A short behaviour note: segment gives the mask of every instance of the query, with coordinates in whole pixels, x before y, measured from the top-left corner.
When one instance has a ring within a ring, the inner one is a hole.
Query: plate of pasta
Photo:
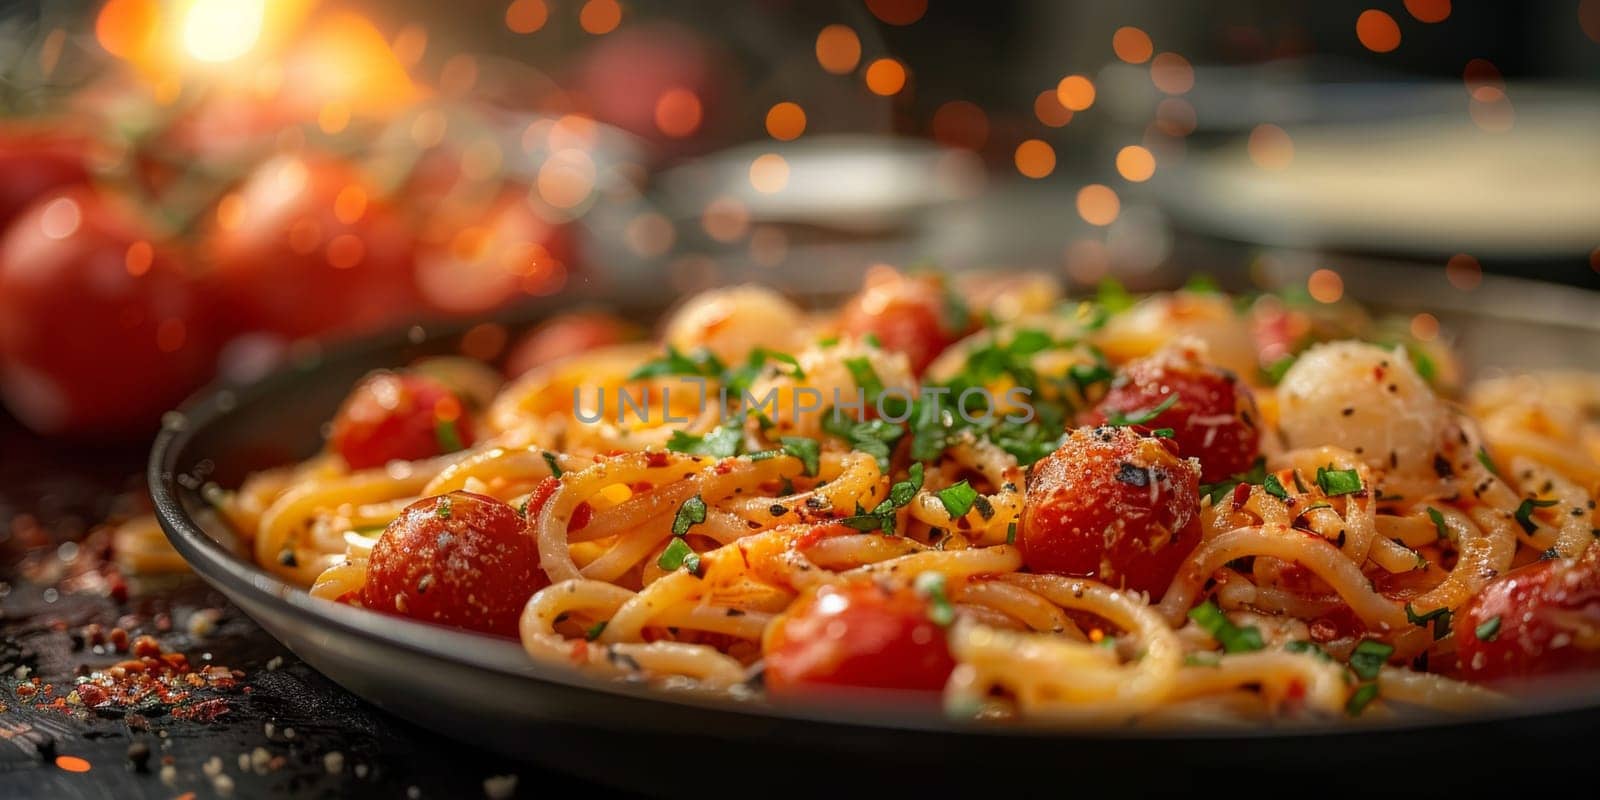
[[[1197,755],[1239,738],[1291,749],[1298,739],[1493,725],[1502,737],[1550,718],[1590,727],[1600,658],[1600,553],[1594,496],[1600,485],[1600,377],[1569,356],[1599,341],[1589,300],[1572,323],[1474,310],[1417,315],[1398,290],[1379,311],[1282,292],[1223,293],[1209,279],[1138,296],[1113,283],[1069,294],[1047,275],[943,275],[874,268],[856,293],[802,305],[762,285],[718,287],[666,306],[546,315],[504,368],[460,356],[460,332],[371,342],[245,387],[216,388],[170,418],[151,458],[151,487],[166,535],[197,570],[315,667],[381,706],[429,725],[604,776],[603,752],[656,750],[649,736],[713,737],[743,751],[778,736],[795,748],[887,758],[1077,741],[1081,758],[1127,763],[1127,741],[1186,742]],[[1501,338],[1564,342],[1548,365],[1495,359]],[[1491,280],[1499,298],[1538,288]]]

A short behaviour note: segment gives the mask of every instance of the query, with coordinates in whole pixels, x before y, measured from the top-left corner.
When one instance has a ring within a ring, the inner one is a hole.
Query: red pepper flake
[[[160,646],[154,638],[147,635],[136,637],[132,643],[132,653],[137,657],[143,658],[159,656],[161,652]]]
[[[649,467],[656,468],[665,467],[669,461],[667,453],[658,451],[651,451],[646,453],[646,462]]]
[[[109,642],[117,653],[126,652],[129,646],[129,637],[127,631],[121,627],[117,627],[112,630],[109,636]]]
[[[1235,511],[1239,510],[1248,499],[1251,491],[1251,485],[1246,483],[1240,483],[1235,488],[1231,500],[1232,506]]]

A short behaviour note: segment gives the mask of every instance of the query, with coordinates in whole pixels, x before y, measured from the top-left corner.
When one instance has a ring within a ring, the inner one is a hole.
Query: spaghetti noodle
[[[1600,479],[1600,378],[1576,373],[1525,376],[1480,382],[1456,405],[1437,375],[1454,373],[1448,352],[1416,343],[1359,341],[1380,329],[1362,321],[1328,332],[1320,313],[1269,296],[1247,307],[1209,290],[1064,303],[1033,279],[987,293],[972,309],[935,280],[875,272],[866,290],[838,312],[808,316],[771,291],[748,286],[692,298],[669,320],[664,348],[624,343],[537,366],[493,395],[452,385],[455,408],[417,385],[379,386],[377,421],[351,421],[348,403],[328,451],[306,462],[255,475],[220,501],[263,567],[327,600],[518,638],[531,659],[674,688],[791,700],[877,688],[916,698],[938,696],[956,716],[1162,723],[1387,716],[1415,708],[1454,711],[1508,702],[1486,679],[1536,674],[1548,662],[1598,664],[1595,609],[1568,596],[1511,591],[1533,623],[1487,614],[1498,585],[1557,570],[1573,586],[1595,572],[1593,498]],[[1272,331],[1323,329],[1292,343]],[[423,374],[483,375],[459,364]],[[422,414],[421,439],[401,421]],[[393,451],[370,464],[371,442]]]

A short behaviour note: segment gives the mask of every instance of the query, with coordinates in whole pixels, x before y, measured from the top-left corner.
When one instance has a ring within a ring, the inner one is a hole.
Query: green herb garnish
[[[680,506],[675,515],[671,530],[674,536],[683,537],[694,525],[703,523],[706,519],[707,513],[707,507],[701,496],[697,494],[687,500]]]
[[[1232,653],[1257,651],[1263,649],[1264,643],[1259,630],[1254,626],[1235,626],[1214,603],[1209,600],[1189,611],[1188,616],[1222,646],[1225,652]]]
[[[973,506],[979,493],[964,480],[958,483],[938,491],[937,495],[947,512],[951,520],[957,520],[964,516]]]

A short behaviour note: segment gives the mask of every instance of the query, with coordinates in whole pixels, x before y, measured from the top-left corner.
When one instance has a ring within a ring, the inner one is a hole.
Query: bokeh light
[[[539,169],[536,184],[536,190],[541,200],[554,208],[571,209],[583,204],[594,190],[597,168],[588,153],[577,148],[567,148],[553,152]]]
[[[866,0],[866,4],[870,12],[878,19],[887,24],[898,26],[910,25],[923,17],[927,10],[928,4],[927,0]]]
[[[1114,52],[1119,59],[1127,63],[1134,64],[1144,63],[1150,59],[1153,53],[1153,42],[1147,33],[1136,27],[1126,26],[1120,28],[1114,33],[1112,43]]]
[[[1479,91],[1485,89],[1493,89],[1503,93],[1505,89],[1504,80],[1499,70],[1492,62],[1482,58],[1473,58],[1463,68],[1463,79],[1470,94],[1475,97],[1479,97]],[[1482,98],[1486,100],[1493,98],[1486,94]]]
[[[580,25],[585,32],[594,35],[603,35],[616,29],[622,21],[623,11],[617,0],[586,0],[580,11],[579,17]]]
[[[1448,259],[1445,270],[1447,280],[1457,289],[1463,291],[1470,291],[1478,287],[1482,280],[1482,268],[1477,259],[1470,255],[1463,253],[1459,253]]]
[[[781,141],[791,141],[801,136],[806,129],[807,119],[804,109],[795,102],[785,101],[773,105],[768,111],[765,121],[766,130],[770,136]]]
[[[1493,133],[1503,133],[1513,129],[1515,118],[1514,110],[1509,98],[1503,90],[1492,86],[1483,86],[1474,91],[1469,106],[1471,120],[1483,131]]]
[[[1156,126],[1168,136],[1181,137],[1189,135],[1196,130],[1198,123],[1196,112],[1192,104],[1180,97],[1168,97],[1158,104],[1156,112]]]
[[[1116,192],[1109,187],[1099,184],[1091,184],[1080,189],[1076,197],[1076,207],[1080,217],[1090,224],[1101,227],[1109,225],[1115,221],[1120,211],[1120,201]]]
[[[702,216],[702,227],[711,238],[723,242],[731,242],[740,238],[746,233],[749,223],[749,213],[745,205],[735,198],[729,197],[720,197],[711,201],[707,206]]]
[[[1178,95],[1186,93],[1193,88],[1195,79],[1193,68],[1187,59],[1177,53],[1165,52],[1154,56],[1151,62],[1151,79],[1156,88],[1168,95]]]
[[[645,212],[634,217],[624,228],[624,242],[633,252],[642,257],[651,258],[665,254],[673,245],[676,238],[676,231],[671,221],[665,216],[656,212]]]
[[[1401,32],[1395,20],[1387,13],[1373,8],[1361,13],[1357,19],[1356,26],[1357,37],[1361,44],[1369,50],[1379,53],[1390,52],[1398,48],[1401,42]]]
[[[1063,127],[1072,121],[1073,112],[1062,105],[1056,92],[1052,90],[1047,90],[1040,93],[1036,98],[1034,105],[1034,113],[1037,119],[1043,124],[1050,127]]]
[[[152,245],[146,241],[141,240],[131,243],[125,252],[124,261],[125,269],[129,275],[136,277],[147,273],[153,264],[154,252]]]
[[[1156,161],[1152,153],[1144,147],[1135,145],[1122,147],[1116,157],[1116,168],[1119,174],[1125,179],[1132,182],[1142,182],[1152,178],[1156,168]]]
[[[519,34],[529,34],[540,30],[548,20],[548,8],[543,0],[515,0],[507,8],[505,19],[508,28],[512,31]]]
[[[962,99],[942,104],[935,112],[931,121],[931,130],[934,140],[946,146],[977,150],[981,149],[988,140],[990,126],[987,114],[976,104]]]
[[[1307,289],[1312,298],[1320,303],[1329,304],[1338,302],[1342,298],[1344,291],[1344,285],[1341,276],[1336,272],[1330,269],[1318,269],[1309,276],[1307,283]]]
[[[848,74],[855,69],[861,59],[861,45],[858,36],[850,27],[840,24],[833,24],[822,29],[818,35],[815,47],[816,56],[821,68],[830,73],[840,75]]]
[[[686,137],[696,132],[700,127],[703,112],[701,102],[694,92],[686,88],[678,87],[664,92],[655,105],[654,118],[656,126],[664,135],[675,138]]]
[[[872,62],[866,70],[865,81],[870,91],[881,96],[891,96],[898,93],[904,88],[907,76],[905,68],[897,61],[891,58],[881,58]]]
[[[1292,139],[1284,129],[1274,124],[1267,123],[1256,126],[1249,135],[1247,147],[1250,158],[1254,164],[1264,170],[1277,171],[1288,168],[1293,161],[1294,151]]]
[[[1056,155],[1054,149],[1047,143],[1038,139],[1029,139],[1019,144],[1014,153],[1014,161],[1017,169],[1024,176],[1035,179],[1046,177],[1052,173],[1056,164]]]
[[[217,63],[235,60],[250,52],[260,39],[266,12],[266,0],[196,0],[188,8],[184,16],[182,35],[185,48],[190,55],[200,61]]]
[[[759,156],[753,160],[749,172],[750,183],[756,191],[767,194],[779,192],[786,186],[789,178],[789,167],[787,161],[780,155],[770,153]]]
[[[1410,331],[1412,336],[1421,342],[1431,342],[1439,336],[1440,326],[1438,319],[1431,313],[1423,312],[1415,315],[1410,322]]]
[[[1056,91],[1057,97],[1062,106],[1071,111],[1077,112],[1086,110],[1095,102],[1096,90],[1094,85],[1087,77],[1080,75],[1070,75],[1065,77],[1058,83]]]
[[[1451,0],[1404,0],[1404,5],[1408,13],[1417,20],[1426,23],[1437,23],[1442,22],[1448,18],[1452,10]]]

